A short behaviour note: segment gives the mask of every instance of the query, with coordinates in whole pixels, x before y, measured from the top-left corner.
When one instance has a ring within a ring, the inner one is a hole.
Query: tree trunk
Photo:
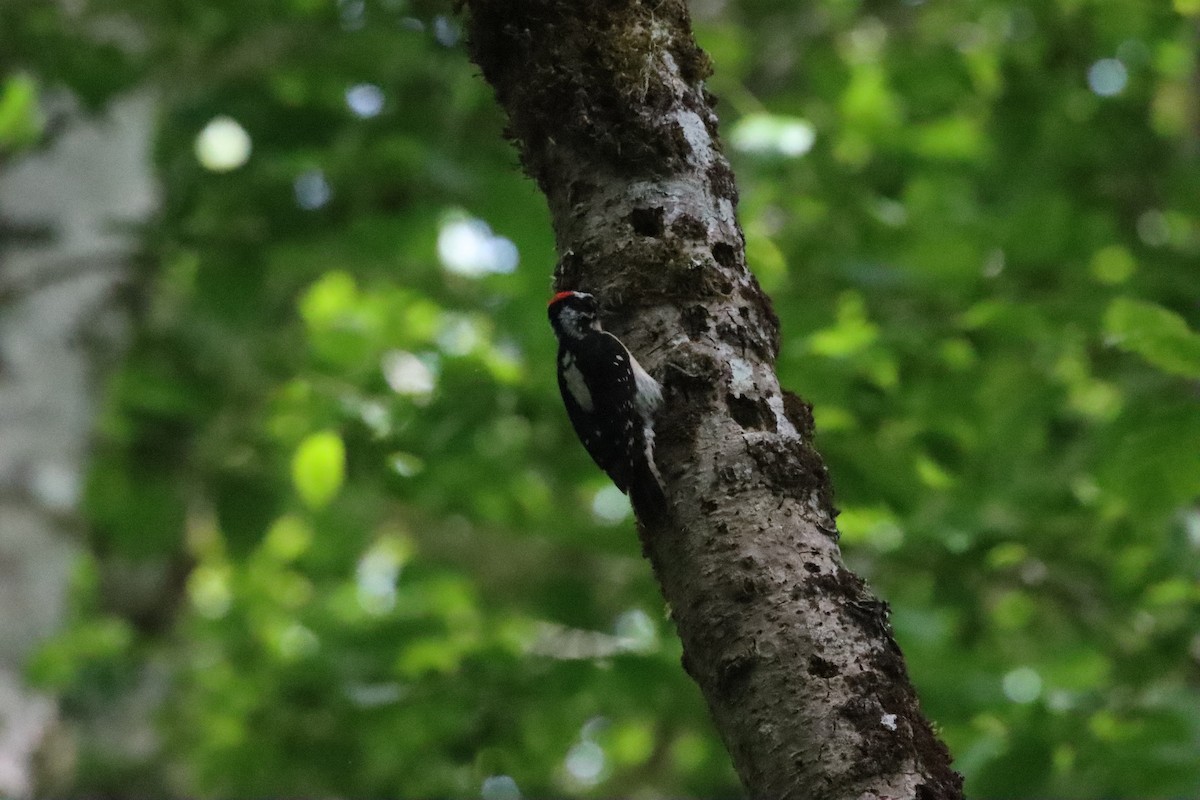
[[[72,737],[57,723],[56,699],[28,689],[21,678],[26,660],[40,641],[59,631],[67,615],[68,583],[80,546],[77,506],[81,496],[93,419],[106,370],[116,362],[128,326],[127,311],[116,298],[135,242],[118,227],[139,223],[157,203],[150,173],[150,137],[153,103],[142,95],[115,104],[107,120],[73,124],[51,148],[13,163],[0,177],[0,797],[21,797],[58,792],[71,783],[74,766]],[[104,733],[118,748],[133,738],[129,728],[109,728]]]
[[[549,199],[560,256],[555,286],[593,292],[600,299],[606,323],[664,384],[666,403],[656,422],[658,457],[672,511],[665,522],[642,520],[639,533],[683,640],[685,669],[698,682],[746,789],[755,798],[961,798],[961,777],[950,768],[950,755],[923,717],[889,624],[888,610],[841,561],[826,469],[812,445],[811,408],[780,388],[773,368],[778,348],[778,318],[745,263],[744,238],[736,218],[737,189],[719,144],[712,97],[702,87],[711,65],[694,41],[684,0],[583,2],[576,0],[466,0],[471,54],[505,108],[523,165]]]

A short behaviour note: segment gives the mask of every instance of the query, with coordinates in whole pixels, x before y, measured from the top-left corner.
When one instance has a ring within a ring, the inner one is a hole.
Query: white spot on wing
[[[576,365],[572,361],[565,364],[563,372],[564,380],[568,390],[578,405],[586,412],[592,412],[594,408],[592,397],[582,374]]]

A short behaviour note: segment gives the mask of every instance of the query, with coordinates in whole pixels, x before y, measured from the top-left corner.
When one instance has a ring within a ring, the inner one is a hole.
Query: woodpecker
[[[569,417],[580,440],[597,465],[607,473],[619,490],[630,496],[636,509],[644,514],[664,507],[661,479],[654,461],[653,415],[662,402],[661,386],[641,366],[628,349],[617,337],[603,330],[598,317],[598,305],[594,296],[585,292],[565,291],[555,295],[548,305],[548,316],[559,343],[557,362],[558,385]]]

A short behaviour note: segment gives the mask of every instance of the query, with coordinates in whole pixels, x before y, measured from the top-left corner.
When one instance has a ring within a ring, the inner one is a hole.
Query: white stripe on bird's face
[[[594,409],[593,399],[582,374],[571,355],[567,353],[563,355],[561,363],[563,377],[567,388],[577,404],[586,412],[591,413]]]
[[[595,316],[584,313],[568,306],[564,306],[558,313],[559,326],[563,334],[573,339],[582,339],[588,330],[599,330],[599,321]]]

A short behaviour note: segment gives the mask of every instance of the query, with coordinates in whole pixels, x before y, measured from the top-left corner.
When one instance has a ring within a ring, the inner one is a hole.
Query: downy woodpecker
[[[555,294],[548,306],[549,319],[559,342],[557,361],[558,383],[568,415],[580,440],[597,465],[601,467],[623,493],[629,494],[636,509],[645,514],[665,507],[660,476],[654,461],[653,415],[662,402],[661,386],[642,367],[618,338],[601,328],[595,296],[584,292],[567,291]]]

